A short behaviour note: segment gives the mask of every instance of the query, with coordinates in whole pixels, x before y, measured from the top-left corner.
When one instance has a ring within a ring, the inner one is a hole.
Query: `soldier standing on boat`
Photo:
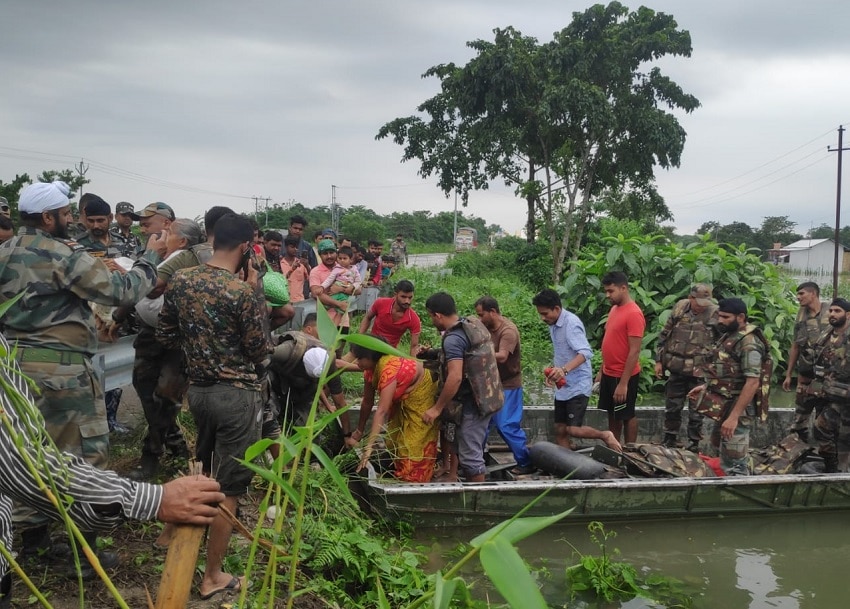
[[[716,338],[717,305],[712,296],[712,286],[699,282],[692,287],[688,296],[676,303],[659,334],[656,350],[655,374],[658,379],[664,378],[664,371],[668,372],[665,388],[665,416],[663,445],[676,448],[678,435],[682,422],[682,414],[686,395],[702,381],[694,375]],[[687,431],[688,449],[697,452],[702,436],[703,417],[689,408]]]
[[[706,382],[691,390],[688,395],[696,411],[716,420],[711,435],[712,445],[719,449],[721,467],[727,475],[749,475],[749,436],[752,423],[756,416],[767,417],[767,394],[772,364],[769,357],[769,346],[760,329],[747,321],[747,307],[740,298],[727,298],[718,303],[717,324],[722,334],[700,371]]]
[[[822,309],[828,309],[827,317],[830,329],[821,335],[813,347],[814,353],[812,380],[805,385],[804,399],[818,412],[813,429],[813,433],[819,455],[824,459],[824,473],[847,471],[850,464],[850,358],[847,352],[847,329],[849,317],[850,303],[845,298],[833,299],[829,307],[822,305]]]
[[[814,396],[809,387],[815,376],[814,371],[815,345],[823,334],[831,330],[828,314],[828,306],[821,302],[819,286],[813,282],[803,282],[797,288],[797,297],[800,307],[795,323],[793,341],[789,350],[787,371],[782,386],[785,391],[790,391],[793,371],[797,371],[797,384],[795,404],[795,418],[790,431],[797,434],[804,441],[809,441],[809,424],[813,410],[823,402]],[[815,418],[821,413],[816,410]]]

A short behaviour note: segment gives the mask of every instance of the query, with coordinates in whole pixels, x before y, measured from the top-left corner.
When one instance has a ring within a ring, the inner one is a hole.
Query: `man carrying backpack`
[[[425,306],[435,328],[443,333],[440,361],[442,387],[436,402],[422,417],[425,423],[433,423],[452,402],[459,403],[461,411],[457,433],[457,452],[460,470],[467,482],[484,482],[486,470],[483,450],[492,415],[502,407],[504,399],[494,351],[489,332],[476,317],[464,318],[458,316],[454,299],[446,292],[439,292],[429,297]]]
[[[767,394],[771,363],[767,341],[759,328],[747,322],[747,307],[740,298],[727,298],[718,303],[717,322],[718,330],[722,333],[701,371],[706,382],[689,391],[690,407],[716,421],[711,434],[712,444],[719,449],[721,466],[727,475],[749,475],[749,440],[750,428],[755,416],[767,417]]]

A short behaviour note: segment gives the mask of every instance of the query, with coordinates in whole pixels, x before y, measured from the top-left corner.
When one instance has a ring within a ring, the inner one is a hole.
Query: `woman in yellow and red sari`
[[[352,345],[352,351],[360,368],[364,373],[364,393],[358,427],[352,434],[352,441],[360,441],[377,393],[377,409],[374,415],[370,433],[360,462],[363,467],[371,455],[375,440],[386,422],[386,443],[394,462],[396,478],[404,481],[426,483],[431,481],[437,456],[438,425],[423,423],[422,414],[434,405],[438,394],[438,384],[420,361],[381,353],[358,345]]]

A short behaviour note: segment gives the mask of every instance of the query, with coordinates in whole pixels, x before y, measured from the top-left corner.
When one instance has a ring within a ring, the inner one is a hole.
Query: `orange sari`
[[[365,372],[363,377],[374,385],[377,395],[392,382],[396,381],[392,408],[387,421],[386,432],[387,447],[393,456],[395,468],[395,476],[401,480],[424,483],[431,481],[437,454],[438,426],[424,423],[421,415],[433,406],[437,397],[439,388],[429,372],[425,371],[420,380],[413,385],[417,370],[417,361],[385,354],[377,363],[374,371]]]

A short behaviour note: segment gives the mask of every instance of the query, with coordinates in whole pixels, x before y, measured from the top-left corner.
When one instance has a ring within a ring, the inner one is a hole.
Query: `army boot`
[[[677,435],[673,433],[664,433],[664,439],[663,437],[662,445],[668,448],[677,448]]]
[[[837,454],[833,453],[823,453],[822,456],[824,464],[823,473],[837,473],[839,464],[838,458]]]

